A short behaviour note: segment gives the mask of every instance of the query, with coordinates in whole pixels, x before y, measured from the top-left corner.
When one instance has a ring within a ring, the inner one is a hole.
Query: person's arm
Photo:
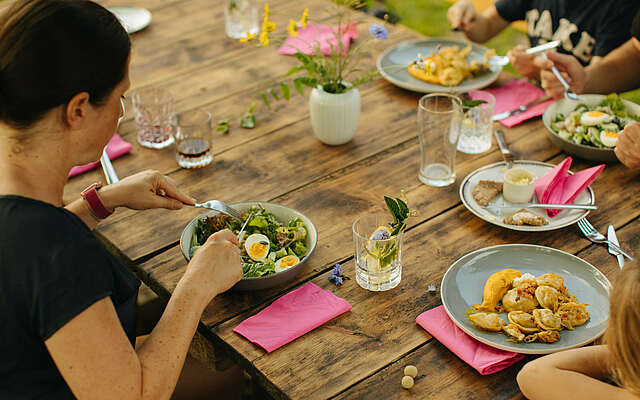
[[[100,189],[98,194],[106,208],[112,210],[118,207],[126,207],[137,210],[142,210],[156,208],[165,208],[173,210],[181,209],[182,204],[194,204],[195,200],[179,191],[175,182],[170,178],[163,175],[156,171],[144,171],[122,179],[117,183],[105,186]],[[90,229],[94,229],[99,221],[92,213],[87,202],[82,199],[78,199],[64,207],[81,219]]]
[[[551,67],[556,66],[561,72],[573,91],[577,93],[607,94],[614,92],[623,92],[640,87],[640,41],[633,38],[604,57],[594,60],[586,68],[582,67],[578,60],[574,56],[551,52],[547,52],[548,60],[538,56],[533,62],[541,69],[540,78],[543,87],[548,94],[555,98],[560,98],[564,93],[564,89],[551,71]]]
[[[592,346],[555,353],[527,363],[517,375],[517,381],[523,395],[530,400],[554,399],[609,400],[639,400],[633,394],[621,388],[600,381],[608,376],[609,352],[607,346]]]
[[[240,252],[234,235],[229,230],[216,233],[196,252],[183,277],[178,284],[160,320],[151,334],[135,350],[128,340],[109,296],[96,302],[59,329],[44,342],[62,376],[78,399],[154,399],[169,399],[181,372],[188,348],[204,308],[216,294],[226,291],[242,277]]]
[[[509,22],[503,19],[498,13],[495,6],[492,5],[481,13],[477,12],[473,4],[468,0],[459,0],[454,5],[449,8],[447,15],[452,27],[462,30],[469,39],[475,42],[483,43],[495,36],[508,26]]]

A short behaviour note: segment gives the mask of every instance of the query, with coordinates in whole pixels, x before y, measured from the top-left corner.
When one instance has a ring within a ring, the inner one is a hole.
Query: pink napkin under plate
[[[286,294],[255,315],[245,320],[235,327],[234,331],[247,339],[263,348],[269,353],[290,342],[341,314],[351,309],[351,305],[345,300],[334,295],[331,291],[323,289],[311,282],[308,283]]]
[[[534,185],[536,196],[541,203],[560,204],[569,204],[573,203],[577,196],[591,184],[603,170],[606,165],[603,164],[569,175],[568,174],[572,161],[572,157],[568,157],[542,177],[537,178]],[[548,208],[547,213],[548,217],[553,217],[562,211]]]
[[[545,95],[544,91],[536,86],[530,83],[525,79],[521,79],[508,82],[504,86],[484,90],[494,95],[496,102],[494,108],[494,115],[504,112],[514,110],[521,106],[537,100]],[[499,121],[505,126],[510,128],[532,118],[541,116],[549,105],[555,101],[551,99],[531,107],[524,112]]]
[[[308,24],[305,28],[301,28],[298,32],[297,37],[288,37],[277,52],[282,55],[293,55],[298,52],[302,52],[308,55],[312,55],[315,49],[319,48],[325,56],[329,56],[332,52],[332,46],[335,52],[338,48],[337,36],[338,32],[337,26],[332,28],[326,25],[318,24]],[[358,36],[357,24],[355,22],[345,26],[344,25],[341,40],[344,53],[348,51],[352,40],[355,40]]]
[[[416,322],[427,331],[436,339],[460,358],[476,370],[482,375],[487,375],[496,373],[512,365],[521,360],[524,356],[521,354],[497,349],[482,343],[472,338],[455,325],[446,312],[443,306],[438,306],[421,314],[416,318]]]
[[[106,150],[110,160],[117,158],[127,153],[132,149],[132,145],[126,142],[116,133],[111,139],[107,146]],[[84,173],[95,168],[100,165],[99,161],[84,165],[73,167],[69,173],[69,177]]]

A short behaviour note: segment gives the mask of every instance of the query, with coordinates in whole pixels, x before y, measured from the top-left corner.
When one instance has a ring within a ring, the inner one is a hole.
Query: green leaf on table
[[[297,78],[293,80],[294,87],[296,91],[301,95],[299,96],[305,96],[303,84],[300,80],[300,78]]]
[[[267,108],[271,109],[270,103],[265,93],[260,93],[259,95],[263,102],[266,106]]]
[[[223,120],[219,120],[217,123],[217,125],[216,130],[220,132],[224,135],[228,133],[229,133],[229,125],[230,121],[229,119],[225,119]]]
[[[252,113],[247,112],[244,115],[240,120],[239,122],[241,127],[245,128],[246,129],[253,129],[255,126],[255,115]]]
[[[248,113],[252,114],[255,110],[258,104],[256,101],[253,101],[251,105],[247,111],[247,113]]]
[[[291,96],[290,89],[288,85],[284,83],[280,83],[280,91],[285,100],[289,100]]]
[[[270,91],[269,91],[271,95],[275,100],[275,101],[279,101],[279,95],[276,89],[270,89]]]

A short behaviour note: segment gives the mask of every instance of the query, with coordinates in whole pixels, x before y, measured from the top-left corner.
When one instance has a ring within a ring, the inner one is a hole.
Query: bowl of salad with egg
[[[227,215],[211,210],[200,215],[189,222],[183,231],[180,240],[180,248],[183,255],[188,262],[191,258],[213,233],[228,228],[237,236],[246,222],[245,229],[239,240],[243,265],[243,278],[232,288],[236,290],[256,290],[265,289],[289,282],[295,277],[314,250],[317,243],[317,230],[309,218],[295,209],[275,203],[251,201],[231,204],[229,205],[242,213],[242,222]]]
[[[551,104],[545,111],[543,115],[543,122],[549,133],[550,140],[557,146],[567,153],[588,160],[607,162],[618,162],[614,152],[619,134],[624,128],[628,124],[640,121],[640,105],[620,98],[617,94],[601,95],[588,94],[579,96],[580,102],[572,101],[565,99],[561,99]]]

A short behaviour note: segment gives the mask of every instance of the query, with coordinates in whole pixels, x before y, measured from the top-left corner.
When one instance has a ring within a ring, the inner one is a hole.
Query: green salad
[[[609,94],[598,106],[590,107],[584,104],[580,104],[567,116],[561,113],[557,114],[551,124],[551,129],[564,139],[574,143],[601,148],[614,148],[617,143],[618,134],[629,123],[640,120],[639,116],[628,113],[622,100],[617,94]]]
[[[301,218],[294,218],[285,225],[276,219],[275,215],[265,210],[260,204],[250,208],[242,217],[242,222],[223,214],[202,218],[198,220],[192,237],[190,254],[191,258],[195,252],[207,239],[211,234],[227,228],[237,235],[240,231],[244,223],[251,216],[239,245],[241,249],[243,264],[243,278],[267,276],[288,269],[299,263],[308,251],[305,244],[307,229]]]

